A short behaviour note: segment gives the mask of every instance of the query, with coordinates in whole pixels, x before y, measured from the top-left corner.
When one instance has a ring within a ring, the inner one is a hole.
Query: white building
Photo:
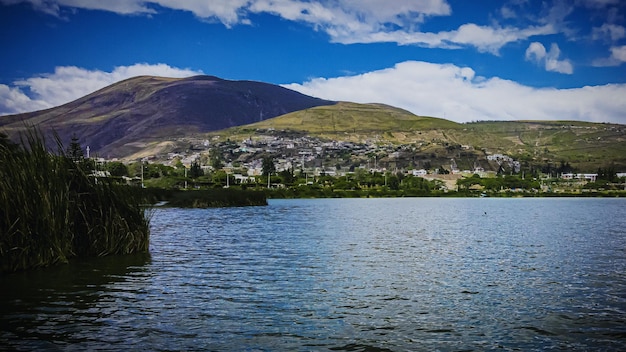
[[[562,179],[571,180],[584,180],[592,182],[595,182],[597,178],[598,174],[586,174],[580,173],[576,174],[570,173],[562,173],[561,176]]]
[[[414,176],[422,177],[427,175],[427,170],[423,169],[420,169],[418,170],[415,169],[411,171],[411,174]]]

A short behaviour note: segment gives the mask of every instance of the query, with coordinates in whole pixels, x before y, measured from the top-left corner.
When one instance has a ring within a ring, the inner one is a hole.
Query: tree
[[[290,185],[294,183],[295,177],[293,171],[294,170],[282,170],[279,175],[281,179],[283,184]]]
[[[269,157],[264,157],[262,160],[262,173],[264,176],[268,176],[276,172],[276,168],[274,162],[272,158],[268,156]]]
[[[210,164],[213,168],[214,170],[218,170],[222,168],[223,166],[222,156],[221,155],[219,149],[211,149],[210,154]]]
[[[616,173],[614,165],[611,164],[605,168],[599,168],[597,172],[598,176],[597,177],[598,180],[602,180],[606,181],[613,182],[617,180],[617,173]]]
[[[80,169],[84,172],[89,173],[95,170],[95,165],[94,160],[85,158],[82,147],[80,144],[76,135],[73,135],[71,141],[66,150],[66,157],[72,160],[77,166]]]
[[[83,151],[81,146],[76,135],[72,135],[71,141],[67,148],[66,152],[67,156],[75,162],[79,162],[83,161],[84,157]]]
[[[106,165],[108,171],[110,172],[111,176],[121,177],[122,176],[128,176],[128,167],[124,164],[120,162],[111,162]]]
[[[391,175],[387,176],[387,186],[392,190],[399,190],[400,183],[400,179],[395,175]]]
[[[190,177],[194,179],[204,175],[204,173],[198,162],[193,162],[190,167],[189,176]]]

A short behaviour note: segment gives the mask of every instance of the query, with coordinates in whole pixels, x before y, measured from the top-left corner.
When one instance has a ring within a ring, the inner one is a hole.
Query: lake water
[[[86,260],[44,270],[0,276],[0,349],[37,350],[229,350],[262,351],[285,350],[390,351],[579,350],[621,351],[626,345],[626,199],[479,199],[405,198],[383,199],[270,200],[267,207],[204,209],[157,209],[152,216],[151,254]]]

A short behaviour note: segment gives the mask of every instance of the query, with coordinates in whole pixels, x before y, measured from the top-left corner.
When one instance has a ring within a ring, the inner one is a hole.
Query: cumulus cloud
[[[97,70],[89,70],[73,66],[67,66],[57,67],[54,73],[41,75],[14,82],[13,86],[0,84],[0,115],[12,114],[39,110],[56,106],[72,101],[116,82],[132,77],[144,75],[150,75],[168,77],[187,77],[203,73],[188,69],[175,68],[165,64],[136,64],[131,66],[120,66],[109,72]]]
[[[608,40],[606,41],[614,42],[626,37],[626,29],[624,26],[606,23],[599,27],[594,27],[592,30],[592,39],[596,40],[601,39]]]
[[[216,19],[227,25],[239,23],[247,23],[246,14],[264,12],[276,14],[286,19],[310,22],[314,24],[325,25],[330,24],[333,18],[344,18],[350,21],[347,26],[353,26],[355,22],[362,22],[374,27],[389,23],[402,26],[407,21],[423,20],[424,16],[443,15],[448,15],[452,12],[446,0],[394,0],[393,7],[385,0],[345,0],[323,1],[281,0],[238,0],[216,1],[180,0],[109,0],[105,1],[97,0],[0,0],[1,3],[12,4],[24,2],[31,3],[35,9],[55,15],[59,15],[63,7],[109,11],[121,14],[155,14],[154,5],[178,10],[189,11],[201,18],[208,19]]]
[[[504,27],[482,26],[471,23],[461,25],[457,30],[434,32],[413,32],[401,30],[386,32],[382,31],[363,33],[357,36],[353,33],[345,34],[332,32],[335,40],[339,42],[348,44],[359,43],[394,42],[403,45],[416,45],[431,48],[438,48],[457,49],[467,47],[474,47],[479,51],[498,55],[501,48],[509,43],[525,40],[532,36],[554,34],[555,30],[551,25],[533,26],[521,29],[516,27]]]
[[[616,46],[610,48],[611,55],[607,58],[600,58],[593,61],[592,65],[597,67],[614,66],[619,66],[625,62],[626,62],[626,45],[621,46]]]
[[[509,43],[527,39],[532,36],[552,34],[556,33],[554,26],[548,23],[520,28],[509,26],[485,26],[472,23],[464,24],[453,30],[436,32],[422,32],[419,27],[429,17],[451,15],[452,9],[446,0],[394,0],[392,7],[387,0],[337,0],[329,1],[277,0],[239,0],[217,1],[177,0],[45,0],[0,0],[3,3],[29,2],[37,9],[49,13],[59,15],[63,8],[72,8],[110,11],[121,14],[156,14],[156,6],[191,12],[202,19],[219,21],[228,27],[238,24],[250,24],[248,14],[267,13],[279,16],[287,20],[308,23],[316,29],[327,33],[332,41],[345,44],[383,42],[394,42],[399,44],[452,49],[464,47],[474,47],[480,51],[498,54],[500,48]]]
[[[362,103],[383,103],[406,109],[418,115],[441,117],[458,122],[466,122],[482,120],[576,120],[602,122],[626,123],[623,113],[626,109],[626,102],[622,97],[626,96],[626,84],[615,84],[571,89],[535,88],[522,85],[515,82],[494,77],[489,78],[477,76],[472,68],[447,64],[438,64],[414,61],[407,61],[390,68],[354,76],[331,78],[316,78],[301,84],[288,84],[284,86],[310,95],[326,99],[351,101]]]
[[[536,63],[544,66],[546,70],[566,74],[573,74],[573,66],[569,60],[559,60],[560,50],[556,43],[552,43],[550,50],[546,51],[545,47],[540,42],[533,42],[528,47],[525,54],[526,60],[532,61]]]

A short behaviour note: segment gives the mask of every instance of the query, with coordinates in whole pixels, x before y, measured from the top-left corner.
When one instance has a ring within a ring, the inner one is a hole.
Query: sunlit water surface
[[[292,350],[404,351],[513,350],[620,350],[626,346],[626,199],[441,199],[395,199],[270,200],[268,207],[208,209],[157,209],[152,216],[151,254],[87,260],[44,270],[0,276],[0,348],[24,350],[246,350],[253,351]]]

